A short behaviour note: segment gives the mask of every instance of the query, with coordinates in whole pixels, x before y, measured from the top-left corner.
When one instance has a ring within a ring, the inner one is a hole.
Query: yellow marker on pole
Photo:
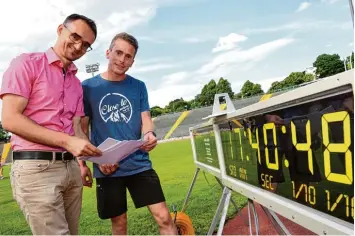
[[[3,149],[1,157],[0,162],[3,163],[5,162],[9,153],[11,147],[11,143],[5,143],[3,147]]]

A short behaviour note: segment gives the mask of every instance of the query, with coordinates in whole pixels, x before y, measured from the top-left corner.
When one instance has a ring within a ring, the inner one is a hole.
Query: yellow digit
[[[310,171],[313,175],[313,172],[314,174],[313,167],[312,150],[310,146],[311,146],[311,134],[310,121],[308,120],[306,124],[306,143],[298,143],[297,140],[296,127],[293,122],[292,120],[291,122],[291,126],[292,142],[295,147],[298,151],[307,151],[308,153],[308,167]]]
[[[235,165],[229,165],[230,175],[237,177],[235,176],[237,176],[236,167]]]
[[[330,210],[330,192],[327,190],[325,190],[325,191],[327,195],[327,209]]]
[[[251,130],[252,129],[248,128],[249,138],[250,145],[251,145],[253,149],[257,149],[258,153],[258,160],[261,165],[260,153],[259,142],[258,132],[258,128],[256,128],[256,143],[253,143],[252,140],[252,135]]]
[[[232,139],[232,134],[230,131],[230,143],[231,157],[232,161],[234,158],[233,146]]]
[[[351,200],[351,215],[353,219],[354,217],[354,197],[352,197]]]
[[[308,191],[309,197],[308,195],[309,202],[310,204],[315,205],[316,203],[316,191],[314,187],[315,186],[310,186],[308,187]],[[314,193],[311,193],[312,192]]]
[[[243,161],[243,151],[242,146],[241,133],[240,128],[236,128],[235,127],[234,132],[239,134],[240,146],[241,154],[241,158]]]
[[[264,138],[265,150],[266,162],[267,166],[269,169],[278,170],[279,168],[278,151],[277,147],[277,143],[276,128],[274,123],[266,123],[268,124],[264,124],[263,129]],[[267,137],[267,130],[269,130],[270,128],[273,132],[273,142],[275,147],[274,150],[275,159],[275,163],[270,163],[269,158],[269,151],[267,146],[268,142]]]
[[[349,196],[345,195],[344,196],[346,200],[346,216],[349,217]]]
[[[350,118],[348,112],[344,111],[338,112],[326,114],[322,116],[322,129],[323,143],[326,148],[324,152],[324,163],[325,175],[327,180],[340,183],[352,185],[353,181],[352,156],[352,154],[349,149],[351,142]],[[329,136],[329,129],[328,127],[330,122],[343,122],[343,131],[344,143],[330,143]],[[331,169],[330,152],[335,153],[345,153],[345,174],[333,173],[332,174]]]

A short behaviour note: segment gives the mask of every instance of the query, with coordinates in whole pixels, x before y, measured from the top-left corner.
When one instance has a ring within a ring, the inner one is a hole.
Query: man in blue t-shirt
[[[161,234],[178,234],[168,210],[158,176],[152,167],[148,152],[156,146],[157,142],[154,131],[154,126],[150,114],[147,91],[145,83],[126,74],[127,70],[131,67],[138,49],[138,42],[134,37],[126,33],[120,33],[115,36],[106,52],[106,56],[109,62],[107,71],[83,82],[85,116],[82,120],[83,130],[88,133],[89,123],[91,128],[91,142],[97,147],[109,137],[118,140],[135,140],[142,139],[148,142],[136,152],[115,165],[104,165],[98,166],[94,163],[94,176],[97,182],[97,206],[99,217],[103,219],[111,219],[112,225],[112,234],[127,234],[127,204],[126,187],[129,191],[136,208],[147,206],[158,224]],[[84,185],[91,187],[91,172],[84,162],[80,160],[81,171],[84,178]]]

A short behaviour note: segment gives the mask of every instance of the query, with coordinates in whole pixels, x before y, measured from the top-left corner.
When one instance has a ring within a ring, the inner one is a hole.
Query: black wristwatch
[[[148,133],[152,132],[151,133],[156,137],[156,133],[153,131],[149,131],[145,133],[144,136]]]

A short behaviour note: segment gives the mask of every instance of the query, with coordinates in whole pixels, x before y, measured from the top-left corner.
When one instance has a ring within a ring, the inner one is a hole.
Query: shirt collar
[[[63,65],[58,56],[54,51],[53,48],[49,48],[45,53],[48,61],[48,64],[55,64],[60,67],[63,68]],[[75,75],[78,70],[74,63],[70,63],[69,68],[68,66],[68,71],[72,71]]]

